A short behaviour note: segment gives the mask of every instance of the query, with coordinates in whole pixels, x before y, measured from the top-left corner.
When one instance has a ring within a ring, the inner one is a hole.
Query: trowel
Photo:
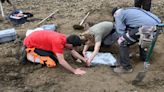
[[[146,57],[146,61],[144,63],[144,67],[143,71],[139,72],[135,78],[132,82],[132,85],[140,85],[140,84],[143,80],[145,78],[146,74],[148,71],[150,64],[150,59],[153,52],[154,47],[159,34],[162,32],[162,27],[164,27],[164,24],[160,24],[156,25],[157,30],[156,33],[156,34],[153,41],[152,42],[147,55]]]
[[[83,27],[82,25],[88,16],[89,16],[90,12],[88,12],[85,17],[84,17],[80,23],[81,24],[77,24],[73,25],[73,28],[79,30],[80,30],[84,29],[84,25]]]

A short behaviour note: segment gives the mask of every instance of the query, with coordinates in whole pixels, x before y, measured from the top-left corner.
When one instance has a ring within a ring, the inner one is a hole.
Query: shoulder
[[[122,8],[120,9],[119,9],[115,12],[114,17],[117,17],[122,16],[125,11],[125,10],[126,9]]]

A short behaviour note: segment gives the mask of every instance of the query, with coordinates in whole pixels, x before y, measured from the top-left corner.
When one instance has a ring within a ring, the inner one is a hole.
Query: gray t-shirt
[[[105,22],[101,22],[97,24],[96,24],[90,28],[89,29],[89,33],[94,35],[95,39],[95,42],[103,41],[101,40],[112,31],[113,27],[113,23],[112,22],[104,21]]]

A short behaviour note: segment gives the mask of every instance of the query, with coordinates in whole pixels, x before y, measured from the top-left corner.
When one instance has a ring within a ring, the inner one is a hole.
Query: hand
[[[90,60],[87,60],[86,65],[89,67],[91,64],[92,59],[88,59]]]
[[[85,59],[86,58],[87,60],[86,52],[84,50],[82,53]]]
[[[84,75],[86,72],[85,71],[80,69],[81,68],[77,68],[76,70],[75,68],[74,74],[79,75]]]
[[[83,62],[85,62],[86,63],[88,59],[84,57],[83,58]]]
[[[119,45],[125,40],[123,36],[119,37],[117,41]]]
[[[86,65],[89,67],[91,64],[92,63],[87,60]]]

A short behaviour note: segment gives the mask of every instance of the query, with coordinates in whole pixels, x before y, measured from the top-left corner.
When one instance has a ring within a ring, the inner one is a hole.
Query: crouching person
[[[108,21],[105,21],[98,23],[89,28],[89,29],[80,35],[80,39],[81,37],[82,42],[85,42],[82,54],[83,54],[84,58],[87,60],[86,65],[89,66],[90,66],[93,59],[94,59],[96,55],[99,51],[101,46],[104,45],[105,45],[104,42],[105,38],[110,34],[112,33],[113,29],[113,23]],[[94,50],[90,57],[87,58],[86,53],[91,46],[94,46]],[[110,42],[110,39],[107,41]],[[85,61],[82,59],[81,59],[81,60]]]
[[[71,35],[67,37],[63,34],[57,32],[45,30],[40,30],[42,31],[37,31],[33,32],[28,36],[24,39],[24,45],[26,48],[23,52],[23,56],[26,57],[27,57],[29,52],[32,52],[36,57],[39,52],[39,56],[44,56],[51,57],[49,58],[45,58],[48,59],[49,60],[44,60],[46,59],[42,57],[40,57],[41,61],[40,62],[41,64],[45,64],[49,67],[55,66],[56,64],[56,62],[58,62],[65,68],[73,73],[77,75],[82,75],[87,73],[79,68],[76,69],[70,66],[64,58],[64,57],[63,53],[65,48],[72,50],[72,52],[76,53],[77,52],[73,49],[76,47],[81,45],[81,41],[79,37],[75,35]],[[24,59],[21,59],[22,63],[25,63]],[[37,62],[37,59],[35,59],[34,62]],[[55,61],[54,63],[50,61]]]
[[[148,26],[154,26],[161,23],[161,21],[158,17],[158,16],[152,13],[139,8],[134,7],[124,8],[116,8],[118,7],[114,8],[113,9],[112,13],[113,17],[114,17],[116,30],[119,36],[118,41],[120,54],[120,58],[119,63],[120,63],[120,67],[115,68],[114,71],[114,72],[119,73],[128,73],[133,71],[133,69],[132,65],[130,61],[129,54],[129,47],[134,44],[138,42],[139,42],[140,38],[139,31],[140,28]],[[144,48],[139,44],[140,57],[141,61],[144,61],[145,63],[146,57],[146,52]],[[145,31],[146,33],[146,30],[143,30],[143,32]],[[154,31],[153,28],[152,30]]]

